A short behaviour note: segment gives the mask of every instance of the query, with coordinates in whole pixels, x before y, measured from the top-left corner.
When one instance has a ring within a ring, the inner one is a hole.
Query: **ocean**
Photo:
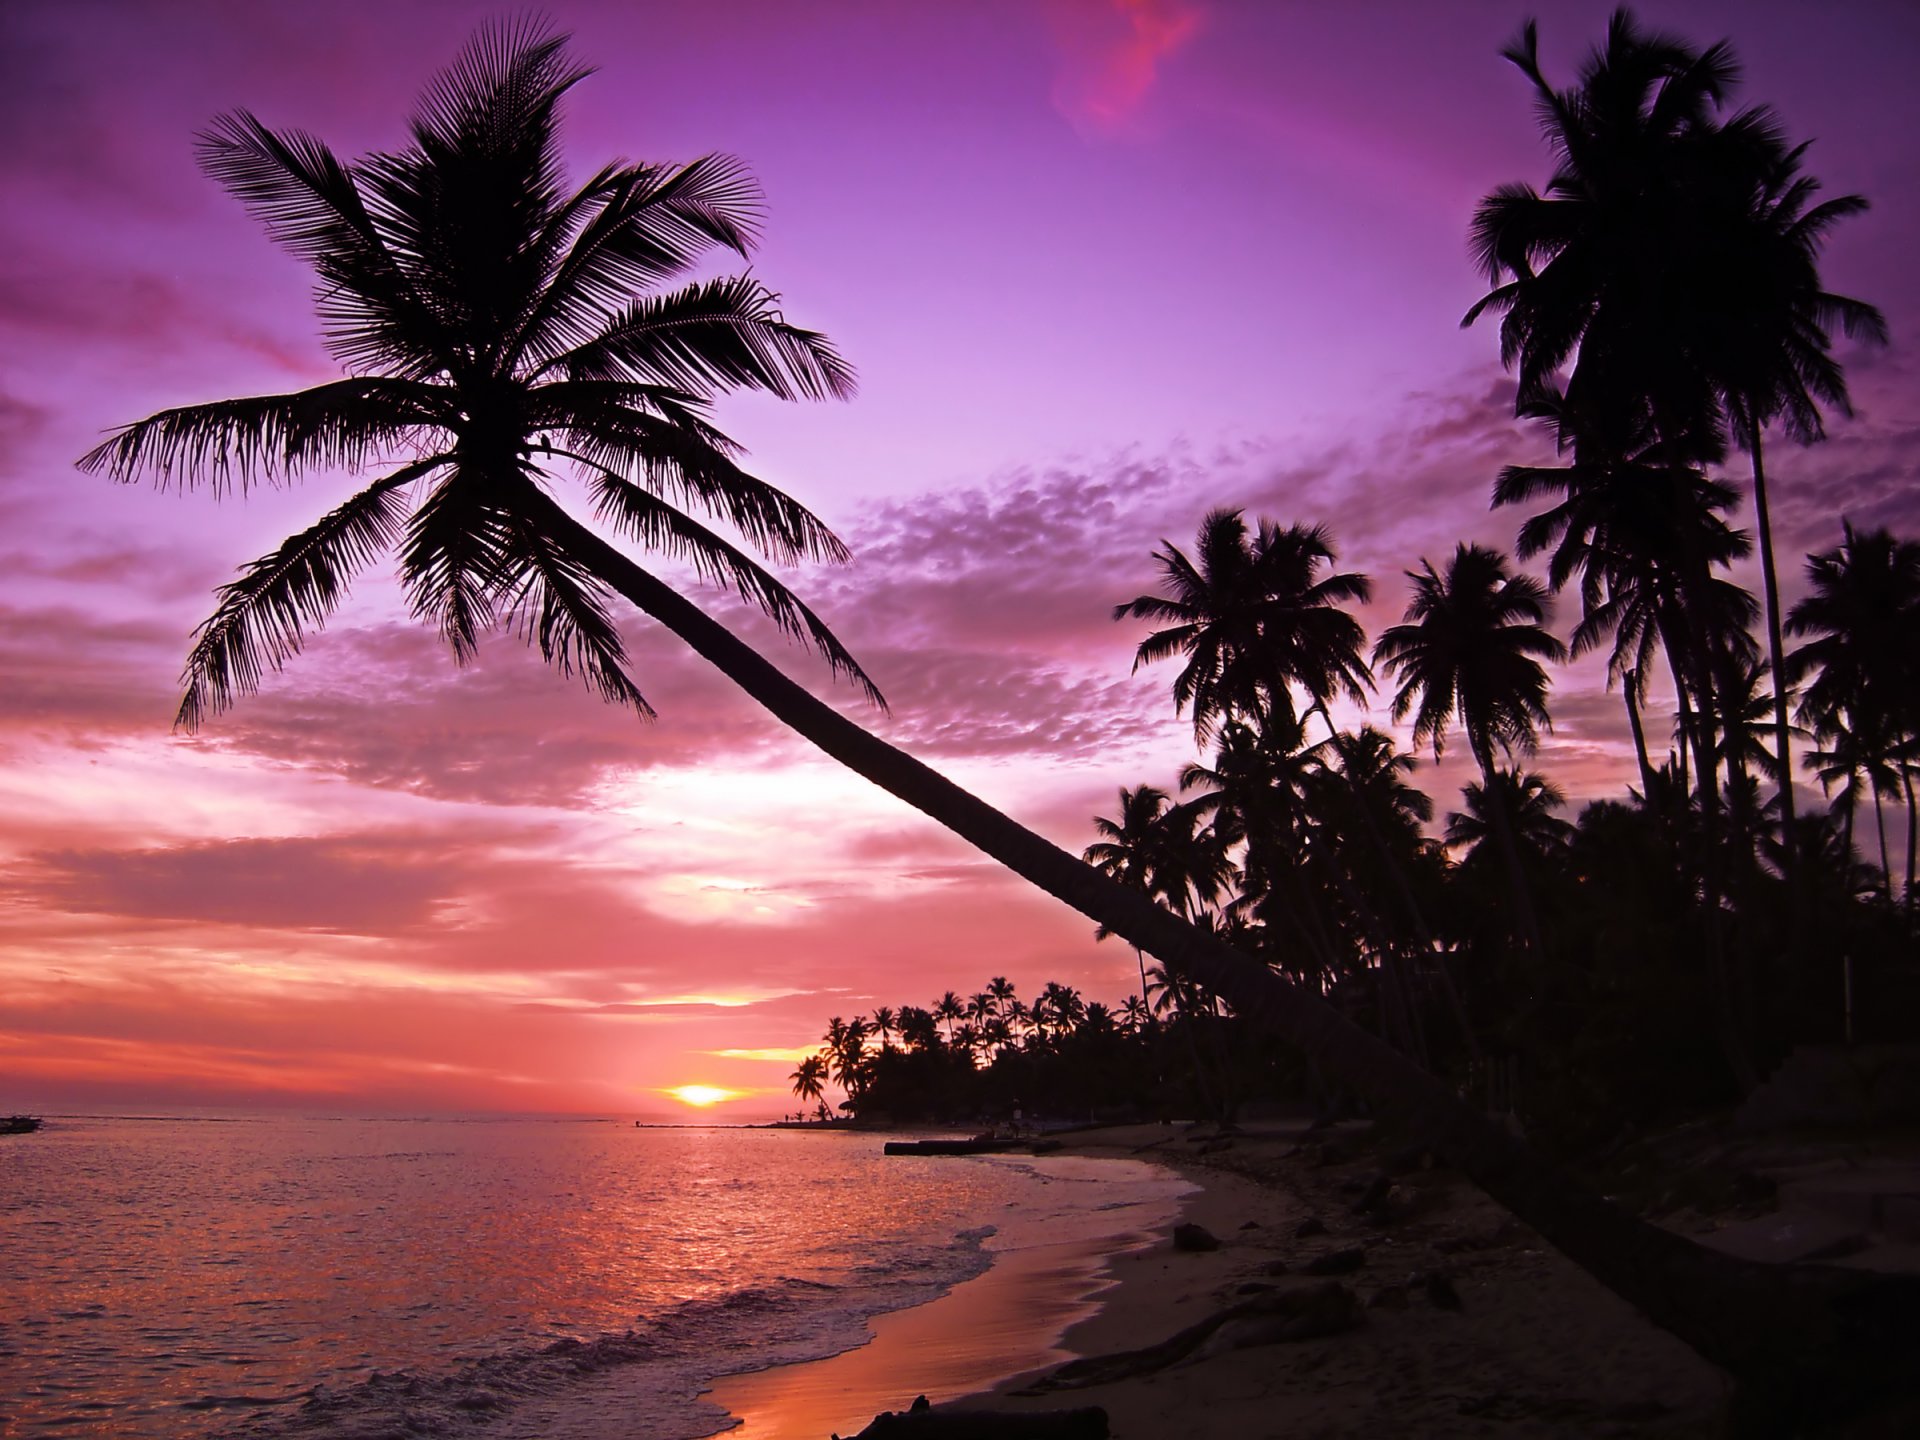
[[[714,1376],[821,1358],[863,1343],[870,1316],[925,1303],[985,1270],[999,1251],[1078,1240],[1138,1241],[1174,1217],[1184,1182],[1146,1163],[1066,1157],[885,1158],[875,1132],[640,1127],[619,1120],[51,1117],[40,1134],[0,1139],[0,1436],[177,1440],[447,1436],[486,1440],[692,1440],[731,1423],[700,1391]]]

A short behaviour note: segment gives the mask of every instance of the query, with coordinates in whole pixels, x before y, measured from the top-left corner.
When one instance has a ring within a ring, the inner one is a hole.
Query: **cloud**
[[[1192,0],[1060,0],[1049,10],[1060,66],[1052,89],[1052,105],[1084,135],[1108,136],[1127,131],[1153,89],[1162,65],[1201,30],[1204,10]]]
[[[395,935],[429,924],[456,889],[461,860],[448,854],[444,835],[428,851],[398,836],[250,838],[165,847],[42,851],[30,855],[7,886],[18,897],[32,897],[54,911],[154,920],[367,935]]]

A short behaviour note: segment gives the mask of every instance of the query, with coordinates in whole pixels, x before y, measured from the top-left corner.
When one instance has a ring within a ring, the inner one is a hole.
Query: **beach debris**
[[[1294,1233],[1295,1238],[1302,1239],[1323,1235],[1327,1233],[1327,1226],[1318,1216],[1310,1216],[1297,1226]]]
[[[1231,1305],[1157,1344],[1138,1350],[1072,1360],[1043,1376],[1017,1393],[1028,1396],[1108,1384],[1151,1374],[1192,1359],[1254,1345],[1308,1340],[1352,1329],[1364,1323],[1364,1310],[1355,1294],[1337,1281],[1273,1291]]]
[[[1172,1233],[1173,1246],[1177,1250],[1192,1252],[1204,1252],[1218,1250],[1221,1246],[1221,1241],[1209,1231],[1197,1223],[1187,1222],[1176,1226]]]
[[[1321,1254],[1308,1261],[1302,1268],[1304,1274],[1319,1276],[1327,1276],[1353,1273],[1364,1266],[1367,1253],[1364,1247],[1353,1247]]]
[[[850,1440],[1109,1440],[1110,1426],[1106,1410],[1098,1406],[1034,1413],[973,1409],[934,1409],[923,1394],[905,1412],[883,1412]]]

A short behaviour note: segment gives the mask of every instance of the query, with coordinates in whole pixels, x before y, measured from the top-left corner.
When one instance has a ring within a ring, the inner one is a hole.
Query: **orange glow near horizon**
[[[702,1084],[687,1084],[667,1089],[665,1093],[684,1103],[697,1108],[705,1108],[727,1100],[739,1098],[743,1092]]]

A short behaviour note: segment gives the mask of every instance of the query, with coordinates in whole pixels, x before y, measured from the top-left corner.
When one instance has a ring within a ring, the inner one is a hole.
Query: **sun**
[[[699,1108],[704,1108],[737,1097],[741,1092],[704,1084],[689,1084],[667,1089],[666,1093],[686,1104]]]

